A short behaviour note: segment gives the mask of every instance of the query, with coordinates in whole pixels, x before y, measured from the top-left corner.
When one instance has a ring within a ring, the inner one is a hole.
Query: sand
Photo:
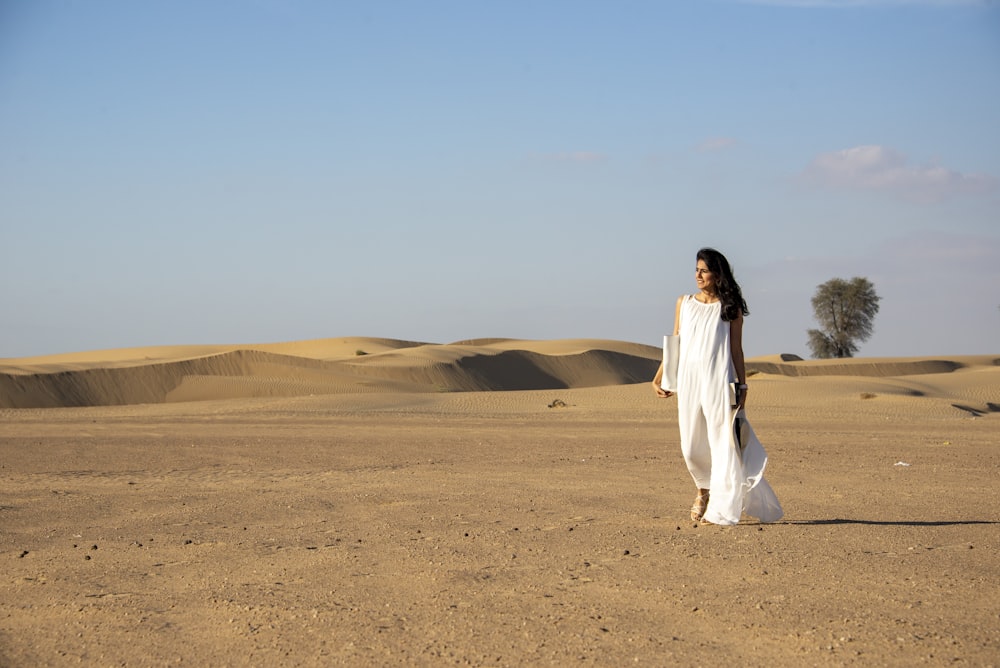
[[[724,661],[758,665],[997,665],[1000,661],[1000,438],[1000,367],[995,356],[805,361],[779,355],[752,360],[748,414],[771,457],[767,476],[786,509],[786,519],[771,525],[696,526],[686,516],[695,490],[678,451],[675,400],[655,398],[648,380],[657,365],[658,349],[624,342],[475,340],[445,345],[358,338],[262,345],[161,347],[0,360],[0,666],[123,665],[708,665]]]

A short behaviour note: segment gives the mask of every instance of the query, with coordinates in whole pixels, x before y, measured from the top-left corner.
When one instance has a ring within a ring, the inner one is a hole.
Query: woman
[[[697,294],[681,296],[677,301],[674,334],[681,337],[677,384],[678,416],[682,454],[698,490],[691,512],[691,519],[706,524],[732,525],[738,523],[743,512],[768,522],[780,519],[783,514],[780,504],[762,474],[768,458],[748,423],[742,425],[740,444],[734,434],[734,420],[745,405],[748,393],[742,344],[743,319],[749,310],[727,260],[718,250],[703,248],[697,252],[696,274]],[[674,394],[661,388],[662,363],[653,381],[658,397],[668,397]],[[736,382],[736,406],[732,404],[730,386]]]

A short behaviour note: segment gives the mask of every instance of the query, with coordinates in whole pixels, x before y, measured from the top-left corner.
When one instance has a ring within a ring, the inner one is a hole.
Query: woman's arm
[[[746,385],[745,361],[742,340],[743,325],[744,319],[742,313],[738,318],[730,322],[730,333],[731,355],[736,375],[736,380],[739,385]],[[746,390],[741,389],[739,396],[739,407],[743,408],[746,398]]]
[[[661,388],[662,381],[662,377],[664,370],[663,363],[662,360],[652,381],[655,393],[661,397],[667,397],[671,394]]]

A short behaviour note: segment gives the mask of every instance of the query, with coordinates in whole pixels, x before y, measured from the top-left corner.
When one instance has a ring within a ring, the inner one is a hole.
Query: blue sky
[[[705,244],[729,256],[750,304],[744,343],[748,356],[807,352],[812,293],[830,277],[868,276],[883,299],[872,339],[861,347],[861,356],[983,354],[1000,350],[1000,5],[973,1],[803,1],[544,2],[236,0],[4,0],[0,6],[0,358],[109,348],[196,343],[257,343],[344,336],[376,336],[444,343],[473,337],[610,338],[655,344],[672,325],[676,295],[693,290],[694,253]]]

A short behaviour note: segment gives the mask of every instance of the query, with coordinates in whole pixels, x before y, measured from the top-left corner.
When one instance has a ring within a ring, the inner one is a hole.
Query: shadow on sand
[[[816,519],[814,520],[791,520],[778,522],[779,524],[800,525],[848,525],[897,526],[927,527],[946,526],[982,525],[999,525],[1000,521],[974,520],[934,521],[906,520],[894,520],[838,519]]]

